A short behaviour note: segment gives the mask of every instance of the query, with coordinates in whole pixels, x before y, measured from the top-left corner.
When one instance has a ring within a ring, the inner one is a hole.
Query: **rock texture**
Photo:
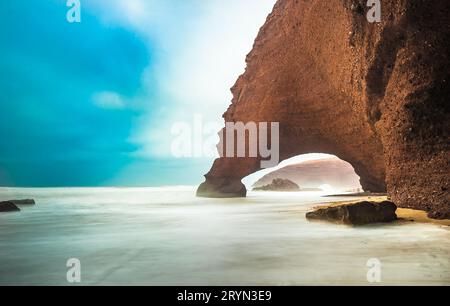
[[[281,178],[290,180],[300,186],[301,186],[301,190],[320,190],[320,185],[329,185],[336,189],[344,191],[355,191],[361,188],[359,181],[359,178],[350,164],[337,158],[329,158],[320,160],[306,161],[298,164],[287,166],[266,175],[253,184],[254,187],[260,187],[269,184],[274,178]]]
[[[449,173],[450,75],[450,0],[382,0],[382,23],[369,23],[365,17],[367,0],[279,0],[262,28],[247,59],[247,69],[232,89],[234,97],[231,105],[224,115],[226,121],[280,122],[280,156],[282,160],[304,153],[326,153],[333,154],[350,163],[360,177],[363,189],[377,192],[388,191],[393,201],[400,206],[426,210],[435,218],[450,218]],[[199,187],[198,195],[218,197],[245,196],[247,191],[241,182],[242,178],[260,169],[258,158],[221,158],[216,160],[204,183]]]
[[[20,210],[13,202],[9,201],[4,201],[6,202],[0,202],[0,212],[9,212],[20,211]]]
[[[295,183],[287,179],[282,179],[278,178],[273,180],[272,183],[259,187],[254,188],[253,190],[256,191],[287,191],[291,192],[296,191],[300,191],[300,187]]]
[[[397,211],[397,206],[393,203],[388,201],[380,202],[374,202],[362,201],[364,202],[353,203],[317,209],[317,210],[306,214],[307,219],[312,220],[320,220],[351,225],[365,225],[375,223],[382,223],[391,222],[397,220],[396,209]]]

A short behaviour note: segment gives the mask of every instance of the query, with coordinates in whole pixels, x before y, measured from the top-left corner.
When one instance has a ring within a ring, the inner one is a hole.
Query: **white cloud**
[[[140,129],[137,135],[143,145],[144,154],[169,154],[171,136],[168,132],[174,122],[181,120],[192,121],[195,114],[201,114],[206,121],[218,121],[231,102],[232,95],[229,90],[239,75],[243,73],[245,68],[245,57],[251,49],[259,29],[263,24],[275,1],[248,0],[244,1],[232,1],[204,1],[204,12],[190,24],[188,30],[184,31],[184,36],[181,43],[175,49],[170,51],[170,56],[166,62],[154,72],[158,77],[162,91],[169,97],[168,106],[171,110],[170,116],[162,116],[158,122],[144,118]],[[151,144],[155,141],[160,145],[157,147]],[[154,129],[155,125],[163,128]]]
[[[181,120],[191,121],[195,114],[200,114],[208,121],[218,121],[231,102],[232,97],[229,89],[245,68],[245,57],[251,49],[258,31],[273,7],[275,0],[174,0],[170,1],[152,0],[109,0],[106,7],[103,0],[94,0],[88,5],[98,12],[105,23],[128,27],[144,38],[151,49],[158,48],[152,66],[147,69],[142,77],[142,92],[147,92],[149,96],[152,90],[156,85],[159,97],[163,97],[167,101],[155,103],[147,97],[133,97],[133,100],[147,101],[148,112],[142,115],[130,140],[141,146],[140,155],[151,157],[155,155],[161,157],[170,154],[171,137],[170,132],[172,124]]]
[[[118,93],[109,91],[104,91],[102,92],[98,92],[93,95],[92,98],[93,103],[98,107],[106,109],[122,109],[125,107],[125,103],[123,99]]]
[[[184,1],[176,0],[165,1],[157,0],[91,0],[85,4],[87,8],[97,14],[105,24],[109,25],[126,27],[138,33],[148,39],[153,39],[165,28],[170,28],[170,24],[176,24],[177,22],[173,13],[173,6],[180,5]],[[196,0],[189,0],[188,2],[198,1]]]

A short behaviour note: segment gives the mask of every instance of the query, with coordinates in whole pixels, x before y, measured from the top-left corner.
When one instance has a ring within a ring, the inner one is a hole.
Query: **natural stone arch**
[[[215,161],[210,172],[206,176],[206,182],[201,185],[198,190],[198,195],[204,197],[220,198],[241,197],[245,197],[247,193],[246,188],[242,182],[243,178],[262,169],[260,159],[254,158],[220,158]],[[286,136],[281,139],[280,146],[280,162],[289,159],[298,155],[313,153],[323,153],[337,156],[338,158],[351,164],[357,174],[360,178],[361,187],[366,191],[379,192],[386,192],[384,165],[382,160],[376,160],[376,155],[368,159],[363,158],[361,154],[357,154],[343,150],[338,153],[336,150],[302,150],[296,149],[296,145],[292,145],[292,137]],[[320,146],[313,146],[317,149]],[[374,176],[375,172],[379,176]],[[289,144],[286,143],[286,139]]]
[[[450,115],[448,100],[450,96],[450,66],[449,51],[450,28],[441,26],[447,24],[450,13],[450,2],[445,0],[415,1],[384,0],[382,22],[378,24],[369,23],[360,7],[366,1],[352,0],[310,1],[278,0],[256,40],[253,49],[247,58],[247,69],[232,89],[234,98],[224,117],[227,122],[280,122],[281,136],[280,142],[281,160],[297,155],[315,152],[333,154],[350,163],[361,178],[362,187],[373,191],[384,191],[386,187],[391,197],[399,206],[423,209],[431,212],[433,217],[450,217],[449,182],[448,176],[450,149],[449,137]],[[198,191],[198,195],[220,197],[245,196],[245,189],[240,180],[245,176],[259,169],[259,159],[220,158],[216,161]]]

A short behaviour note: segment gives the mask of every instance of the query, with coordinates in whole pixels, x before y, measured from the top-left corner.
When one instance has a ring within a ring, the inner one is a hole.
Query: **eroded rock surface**
[[[319,220],[350,225],[365,225],[375,223],[385,223],[397,220],[396,209],[397,211],[397,206],[393,203],[388,201],[380,202],[374,202],[364,201],[361,202],[332,206],[315,210],[306,214],[307,219],[312,220]]]
[[[449,172],[450,83],[450,0],[390,0],[382,1],[382,23],[369,23],[366,18],[366,1],[350,0],[279,0],[262,28],[247,59],[247,69],[232,89],[234,98],[224,117],[227,122],[280,122],[280,156],[282,160],[301,154],[312,153],[326,153],[333,154],[350,163],[360,177],[363,189],[378,192],[387,191],[398,206],[427,210],[433,217],[450,218]],[[242,178],[260,169],[260,161],[255,158],[219,158],[198,190],[198,196],[225,197],[246,195],[246,190],[241,182]]]

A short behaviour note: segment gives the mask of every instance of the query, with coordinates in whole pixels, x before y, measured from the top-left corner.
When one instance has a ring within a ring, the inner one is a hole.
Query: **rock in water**
[[[0,202],[0,212],[7,212],[20,211],[20,210],[13,202],[9,201],[4,201],[6,202]]]
[[[261,187],[254,188],[253,190],[256,191],[287,191],[291,192],[296,191],[300,191],[300,187],[295,183],[287,179],[278,179],[273,179],[272,183]]]
[[[35,201],[32,199],[26,199],[22,200],[12,200],[8,201],[11,202],[16,205],[35,205]]]
[[[320,208],[312,212],[307,213],[306,217],[310,220],[321,220],[352,225],[363,225],[375,223],[382,223],[391,222],[397,220],[396,209],[397,211],[397,206],[393,203],[388,201],[378,202],[372,202],[364,201],[355,203],[345,204],[337,206],[332,206],[324,208]]]

